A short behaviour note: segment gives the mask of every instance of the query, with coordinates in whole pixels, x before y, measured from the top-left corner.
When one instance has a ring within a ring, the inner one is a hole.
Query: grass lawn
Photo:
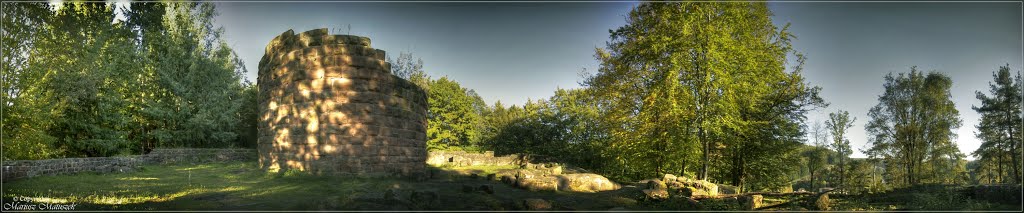
[[[60,203],[78,203],[79,209],[152,210],[183,209],[207,209],[211,210],[232,209],[318,209],[317,205],[334,204],[343,204],[347,201],[368,191],[379,188],[385,188],[392,184],[407,184],[400,179],[371,179],[320,177],[297,174],[269,174],[260,170],[254,162],[233,162],[195,165],[145,166],[139,172],[110,174],[82,174],[38,177],[4,184],[4,203],[16,197],[27,197],[34,201]]]
[[[676,199],[661,201],[644,200],[639,187],[625,186],[620,190],[595,193],[553,192],[532,192],[485,179],[488,174],[516,167],[502,166],[486,166],[429,168],[443,175],[423,182],[396,178],[366,178],[315,176],[298,173],[273,174],[264,172],[253,162],[229,162],[195,165],[147,165],[136,172],[126,173],[98,174],[85,173],[73,175],[45,176],[3,183],[3,201],[5,205],[19,202],[33,204],[75,204],[74,210],[413,210],[417,209],[438,210],[522,210],[522,199],[538,198],[550,201],[555,210],[605,210],[618,207],[634,210],[697,210],[693,206]],[[832,210],[882,211],[889,210],[1019,210],[1021,206],[990,203],[967,198],[951,189],[933,188],[901,190],[879,194],[854,196],[832,195]],[[705,200],[700,204],[702,210],[742,210],[736,201],[718,200]],[[431,191],[439,195],[438,202],[425,205],[409,203],[411,191]],[[784,203],[797,197],[765,197],[764,206]],[[489,194],[480,191],[464,192],[463,187],[478,187],[482,185],[492,185],[495,193]],[[803,210],[800,205],[783,205],[770,210]],[[385,192],[392,188],[400,199],[385,199]]]
[[[900,211],[904,210],[921,211],[937,210],[954,211],[1006,211],[1021,210],[1022,206],[1018,205],[1007,204],[990,202],[983,200],[972,199],[963,193],[961,186],[921,186],[895,190],[887,192],[875,194],[857,195],[831,195],[833,208],[837,209],[859,211]]]
[[[440,195],[439,204],[423,208],[429,209],[497,210],[517,209],[517,203],[526,198],[540,198],[548,200],[564,209],[604,209],[635,204],[632,200],[619,197],[613,193],[532,192],[510,187],[501,183],[469,178],[421,181],[391,178],[319,177],[299,173],[269,174],[259,169],[255,162],[231,162],[195,165],[148,165],[136,172],[107,174],[82,174],[38,177],[10,182],[3,185],[3,201],[8,204],[26,197],[36,204],[47,203],[76,203],[75,210],[351,210],[390,210],[417,209],[404,202],[383,199],[385,190],[394,189],[406,199],[410,190],[433,191]],[[435,168],[460,173],[492,173],[505,167],[471,167],[467,168]],[[494,188],[495,194],[479,192],[466,193],[462,191],[463,185],[477,186],[490,183]]]

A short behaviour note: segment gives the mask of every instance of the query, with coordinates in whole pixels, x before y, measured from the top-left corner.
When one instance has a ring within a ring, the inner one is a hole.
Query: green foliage
[[[484,132],[488,146],[493,148],[497,154],[519,153],[531,155],[537,159],[546,160],[554,160],[580,167],[610,173],[608,169],[610,155],[605,148],[608,142],[607,133],[599,120],[598,110],[587,90],[583,89],[574,89],[570,90],[558,89],[549,100],[529,101],[522,107],[513,106],[506,108],[497,102],[487,118],[489,124]]]
[[[846,169],[847,167],[846,162],[852,152],[849,144],[849,140],[845,137],[848,129],[852,127],[853,123],[856,119],[849,116],[849,112],[841,110],[836,113],[830,113],[829,118],[826,122],[826,126],[830,131],[833,138],[831,146],[834,151],[838,154],[839,164],[837,165],[838,169],[839,182],[838,186],[845,186]]]
[[[953,81],[944,74],[931,72],[926,75],[912,66],[910,73],[901,73],[896,76],[890,74],[885,77],[884,92],[879,98],[879,103],[868,112],[871,119],[865,127],[869,135],[871,146],[867,153],[871,158],[882,159],[886,166],[887,182],[907,186],[922,183],[934,183],[943,182],[957,167],[958,160],[964,158],[953,142],[955,135],[953,130],[961,126],[959,114],[951,100],[950,89]]]
[[[825,186],[824,178],[825,170],[829,165],[828,156],[832,155],[832,152],[826,148],[817,146],[803,146],[800,150],[801,161],[802,161],[806,171],[806,176],[808,177],[806,185],[794,186],[794,188],[804,188],[810,191],[816,191],[817,188]],[[796,179],[802,179],[803,175],[799,175]]]
[[[986,182],[995,183],[1007,183],[1011,181],[1021,184],[1021,133],[1024,128],[1024,116],[1021,112],[1022,86],[1020,73],[1012,78],[1009,66],[1000,66],[998,71],[993,73],[993,80],[990,84],[990,96],[976,90],[976,97],[982,102],[981,106],[971,106],[982,116],[977,128],[976,136],[983,141],[980,147],[972,153],[981,163],[975,172],[985,175],[982,179],[991,178]]]
[[[427,148],[434,150],[479,150],[482,145],[482,131],[487,128],[484,117],[490,110],[478,94],[474,90],[462,87],[459,83],[446,77],[434,80],[423,71],[423,61],[419,59],[413,60],[414,56],[410,53],[402,52],[397,59],[388,58],[387,61],[392,64],[392,72],[400,78],[405,79],[423,88],[427,93],[428,101],[427,118],[428,122],[427,129]]]
[[[826,104],[817,96],[819,88],[806,85],[800,72],[804,58],[799,53],[794,72],[785,72],[787,55],[795,53],[789,43],[792,36],[784,29],[776,28],[771,21],[771,14],[764,3],[688,3],[642,3],[630,12],[626,25],[613,31],[608,49],[598,49],[596,56],[603,63],[597,74],[587,79],[586,83],[598,98],[597,103],[602,107],[601,120],[607,124],[611,143],[607,146],[608,152],[617,153],[610,161],[634,178],[650,177],[662,173],[695,173],[699,179],[728,180],[739,186],[749,185],[758,188],[776,188],[788,183],[789,174],[797,168],[790,162],[798,161],[797,149],[803,134],[801,126],[806,110]]]
[[[146,120],[153,121],[153,128],[148,137],[161,146],[221,147],[234,145],[238,137],[237,126],[239,122],[237,113],[242,105],[241,67],[234,54],[220,36],[223,30],[212,26],[214,10],[212,3],[170,3],[165,5],[145,5],[155,7],[162,7],[163,13],[162,26],[153,30],[143,30],[143,39],[148,34],[153,34],[143,47],[147,58],[151,64],[152,81],[158,89],[151,94],[153,98],[146,99],[142,113]]]
[[[131,52],[131,32],[118,23],[111,23],[114,8],[103,4],[75,3],[67,3],[48,14],[44,22],[36,26],[39,34],[32,39],[32,49],[28,56],[28,62],[24,68],[25,72],[39,72],[44,74],[41,79],[36,79],[40,87],[47,91],[42,94],[22,94],[37,97],[39,101],[52,107],[52,125],[45,132],[56,139],[55,145],[65,150],[65,155],[74,156],[107,156],[121,153],[129,147],[127,139],[128,117],[125,109],[128,104],[123,98],[129,89],[123,84],[119,84],[124,76],[130,72],[137,57]]]
[[[4,26],[0,31],[0,50],[3,56],[0,65],[0,86],[4,90],[0,95],[0,143],[3,159],[42,159],[61,156],[62,152],[55,144],[58,139],[46,133],[54,124],[53,118],[59,116],[53,109],[53,105],[47,102],[54,94],[45,86],[47,70],[41,69],[28,69],[29,59],[29,54],[33,51],[32,46],[35,37],[44,35],[44,29],[38,26],[49,21],[52,15],[46,3],[30,3],[5,4],[2,8],[2,17],[0,25]]]
[[[436,80],[431,80],[429,85],[428,94],[428,107],[427,117],[428,121],[427,132],[428,139],[427,144],[429,149],[444,149],[451,146],[475,146],[479,145],[480,135],[479,136],[478,124],[481,120],[480,113],[475,105],[483,101],[476,101],[481,97],[471,95],[470,91],[460,86],[457,81],[449,80],[446,76]]]
[[[258,107],[250,107],[258,105],[258,86],[255,84],[243,84],[243,88],[241,92],[241,104],[236,114],[239,124],[235,127],[237,128],[238,138],[236,146],[248,148],[256,148],[258,135],[257,122],[258,124]]]
[[[4,159],[34,159],[67,156],[106,156],[144,152],[157,146],[182,146],[219,147],[254,144],[255,112],[242,110],[243,103],[252,107],[256,102],[244,99],[255,92],[244,89],[251,86],[240,82],[244,67],[220,36],[223,31],[212,26],[215,10],[212,3],[177,2],[171,3],[135,3],[130,11],[100,2],[70,2],[56,4],[16,3],[4,5],[4,105],[3,122]],[[114,20],[117,10],[124,10],[126,21]]]

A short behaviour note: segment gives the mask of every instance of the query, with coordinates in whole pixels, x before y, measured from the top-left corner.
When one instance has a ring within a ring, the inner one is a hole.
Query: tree
[[[812,127],[811,134],[814,144],[812,145],[819,147],[824,147],[828,144],[829,131],[827,131],[826,127],[822,125],[823,124],[819,121],[815,121]]]
[[[846,166],[846,159],[848,158],[852,151],[849,144],[849,140],[845,138],[847,130],[853,126],[853,122],[855,122],[856,118],[851,118],[847,111],[840,110],[836,113],[830,113],[829,116],[830,119],[825,122],[833,137],[833,142],[830,146],[838,153],[839,164],[837,165],[839,169],[839,186],[845,186]]]
[[[246,71],[237,56],[221,37],[224,29],[213,26],[213,19],[216,13],[213,3],[181,2],[164,3],[133,3],[132,8],[140,12],[126,14],[127,19],[140,34],[141,51],[147,63],[141,79],[137,81],[148,93],[139,112],[146,138],[139,139],[153,142],[157,146],[222,147],[253,142],[239,141],[240,110],[243,105],[243,85],[240,79]]]
[[[29,67],[29,61],[32,51],[36,49],[34,41],[45,33],[43,25],[51,20],[53,15],[48,5],[42,2],[3,3],[0,33],[0,49],[2,57],[0,64],[0,86],[4,90],[0,95],[0,139],[3,160],[14,159],[41,159],[60,156],[62,153],[56,145],[56,139],[47,132],[53,124],[53,120],[59,116],[53,109],[51,102],[53,94],[46,86],[45,77],[49,71],[42,69],[34,69]]]
[[[596,171],[610,171],[606,160],[610,154],[606,152],[607,136],[605,129],[599,119],[597,107],[585,88],[568,90],[562,89],[556,90],[555,95],[546,100],[528,101],[522,108],[514,106],[505,108],[498,103],[494,106],[491,114],[486,118],[490,121],[487,133],[487,143],[494,148],[497,154],[509,154],[514,153],[527,154],[538,160],[552,160]]]
[[[480,96],[472,97],[469,92],[455,81],[451,80],[446,77],[442,77],[439,79],[430,81],[428,93],[428,110],[427,114],[428,124],[427,128],[428,148],[435,149],[444,149],[455,146],[475,146],[480,145],[475,143],[479,140],[479,133],[477,129],[477,125],[480,119],[480,115],[474,109],[474,104],[483,102],[475,100]]]
[[[33,46],[28,58],[26,69],[45,74],[36,80],[49,92],[36,97],[38,101],[45,103],[56,116],[51,119],[52,125],[48,127],[47,134],[56,138],[55,145],[64,151],[65,156],[106,156],[130,153],[132,145],[128,139],[130,112],[125,110],[131,104],[124,98],[134,92],[129,84],[125,84],[127,78],[139,68],[138,58],[134,51],[131,33],[121,22],[113,22],[115,15],[113,6],[100,3],[75,2],[56,4],[47,22],[38,25],[40,34],[33,38]]]
[[[810,176],[810,189],[815,189],[818,181],[818,177],[821,173],[819,171],[827,166],[828,162],[828,151],[825,147],[828,142],[828,133],[820,121],[815,121],[811,128],[810,135],[812,138],[813,143],[811,147],[803,152],[803,156],[807,164],[808,172]]]
[[[646,177],[669,171],[692,172],[700,179],[716,178],[732,180],[742,186],[746,178],[755,177],[755,182],[768,184],[772,178],[785,177],[793,167],[785,161],[795,159],[803,130],[799,127],[807,107],[825,105],[817,96],[818,88],[805,85],[799,71],[804,57],[798,54],[798,63],[794,72],[785,72],[787,55],[794,53],[789,42],[792,36],[786,30],[775,27],[771,21],[771,14],[764,3],[712,3],[675,2],[671,3],[642,3],[629,13],[626,25],[611,32],[612,40],[605,49],[598,49],[595,56],[602,62],[598,72],[584,82],[599,99],[595,102],[603,108],[602,122],[609,126],[609,136],[614,138],[608,148],[619,154],[612,162],[636,170],[625,176]]]
[[[930,72],[926,75],[918,71],[916,67],[911,67],[911,72],[885,76],[884,93],[878,97],[879,103],[869,111],[870,120],[865,127],[868,133],[871,146],[866,152],[870,157],[882,159],[887,167],[886,172],[894,179],[902,182],[905,186],[916,185],[923,182],[934,182],[942,175],[936,167],[948,166],[961,156],[953,141],[957,135],[952,131],[961,125],[958,112],[955,108],[950,96],[951,79],[942,73]]]
[[[821,171],[824,168],[828,165],[828,158],[829,152],[827,148],[816,146],[809,146],[802,154],[807,164],[808,172],[810,176],[810,188],[812,191],[817,188],[817,183],[820,179]]]
[[[398,58],[392,61],[391,57],[386,58],[388,62],[392,64],[391,69],[392,73],[397,76],[404,79],[409,80],[416,75],[423,75],[423,63],[422,59],[418,58],[414,61],[412,53],[401,52]]]
[[[0,129],[5,158],[26,159],[72,156],[104,156],[141,153],[156,146],[209,146],[218,147],[251,144],[238,134],[255,135],[254,113],[241,111],[244,88],[252,84],[240,81],[245,70],[242,63],[221,38],[222,30],[213,27],[212,17],[216,14],[213,4],[189,2],[155,3],[133,3],[131,10],[100,2],[68,2],[55,4],[37,3],[4,4],[4,31],[3,99],[4,109]],[[125,20],[116,19],[118,11],[124,12]]]
[[[993,80],[990,84],[989,96],[976,90],[976,97],[982,102],[982,106],[972,106],[972,109],[982,115],[981,120],[977,126],[978,132],[974,133],[983,141],[981,146],[971,154],[984,161],[994,161],[997,168],[997,173],[1001,182],[1006,180],[1002,175],[1005,167],[1012,173],[1012,180],[1016,183],[1021,183],[1021,139],[1020,135],[1024,126],[1021,110],[1022,104],[1022,92],[1021,77],[1019,73],[1014,80],[1011,76],[1009,65],[999,67],[998,71],[993,73]],[[1006,162],[1005,158],[1010,158],[1010,162]]]

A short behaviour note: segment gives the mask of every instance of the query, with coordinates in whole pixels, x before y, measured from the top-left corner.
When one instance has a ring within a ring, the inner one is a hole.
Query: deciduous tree
[[[826,121],[826,125],[833,137],[831,148],[837,153],[839,162],[838,166],[839,186],[845,186],[846,168],[847,168],[846,161],[852,152],[849,143],[849,141],[846,137],[847,130],[853,126],[853,122],[855,122],[856,118],[851,118],[847,111],[840,110],[839,112],[829,114],[829,120]]]
[[[885,76],[884,91],[878,98],[879,103],[869,111],[870,120],[865,127],[869,135],[870,148],[866,151],[869,156],[883,160],[887,166],[886,171],[894,181],[900,181],[904,186],[930,182],[938,182],[937,178],[942,176],[939,170],[934,168],[953,163],[961,155],[956,147],[954,130],[962,125],[957,111],[951,99],[950,90],[953,81],[944,74],[933,72],[925,73],[918,71],[916,67],[911,67],[910,73],[890,74]]]

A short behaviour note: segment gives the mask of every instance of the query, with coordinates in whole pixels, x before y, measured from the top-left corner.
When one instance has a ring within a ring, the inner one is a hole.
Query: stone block
[[[425,129],[426,95],[424,91],[409,82],[391,75],[384,51],[371,48],[369,38],[346,35],[330,35],[324,28],[296,34],[289,31],[273,39],[268,45],[258,73],[260,111],[258,140],[261,165],[265,168],[273,167],[271,161],[282,167],[301,167],[329,174],[350,175],[416,175],[425,173]]]

